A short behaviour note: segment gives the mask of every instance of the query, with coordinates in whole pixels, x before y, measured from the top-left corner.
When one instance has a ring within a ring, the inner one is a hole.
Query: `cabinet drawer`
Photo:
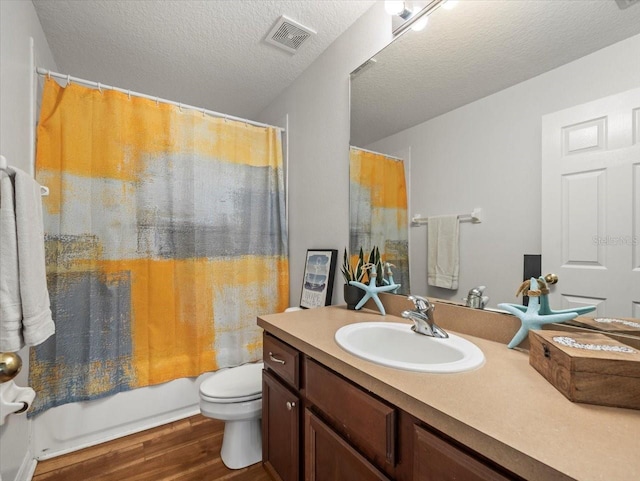
[[[277,339],[267,334],[264,334],[263,341],[263,358],[264,364],[281,378],[295,388],[299,390],[299,364],[300,355],[297,350]]]
[[[396,415],[395,408],[382,402],[310,359],[306,359],[305,366],[306,394],[308,401],[324,414],[331,422],[334,428],[364,454],[379,465],[394,466],[396,461]]]

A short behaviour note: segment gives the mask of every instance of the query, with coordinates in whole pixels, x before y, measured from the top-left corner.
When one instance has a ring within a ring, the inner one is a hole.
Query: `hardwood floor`
[[[34,476],[32,481],[249,481],[272,481],[260,463],[240,470],[231,470],[225,467],[219,456],[222,439],[224,423],[197,415],[149,430],[38,463]]]

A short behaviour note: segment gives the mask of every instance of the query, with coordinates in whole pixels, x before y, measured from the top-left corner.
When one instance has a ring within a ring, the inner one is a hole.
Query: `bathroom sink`
[[[484,356],[482,352],[476,345],[465,339],[449,333],[449,338],[441,339],[414,333],[409,324],[385,322],[361,322],[347,325],[339,329],[335,335],[335,340],[341,348],[354,355],[369,361],[389,367],[406,370],[433,373],[452,373],[472,370],[481,366],[484,362]]]

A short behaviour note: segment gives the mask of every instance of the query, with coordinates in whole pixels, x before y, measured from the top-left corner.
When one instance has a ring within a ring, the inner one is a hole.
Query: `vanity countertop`
[[[350,312],[342,305],[287,313],[260,316],[257,323],[260,327],[349,379],[474,450],[526,479],[547,481],[556,479],[619,481],[640,479],[640,411],[575,403],[568,400],[529,365],[528,353],[509,349],[503,344],[453,331],[475,343],[485,353],[485,364],[477,370],[453,374],[435,374],[404,371],[377,365],[354,356],[341,349],[334,340],[335,332],[344,325],[366,321],[407,322],[402,318],[366,310]]]

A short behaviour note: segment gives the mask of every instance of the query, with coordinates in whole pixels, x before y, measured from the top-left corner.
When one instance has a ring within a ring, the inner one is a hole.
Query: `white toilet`
[[[261,426],[262,402],[262,375],[263,363],[259,362],[226,369],[217,372],[201,383],[200,390],[200,410],[203,416],[225,421],[225,426],[221,454],[222,461],[229,469],[239,469],[261,461],[262,457]]]

